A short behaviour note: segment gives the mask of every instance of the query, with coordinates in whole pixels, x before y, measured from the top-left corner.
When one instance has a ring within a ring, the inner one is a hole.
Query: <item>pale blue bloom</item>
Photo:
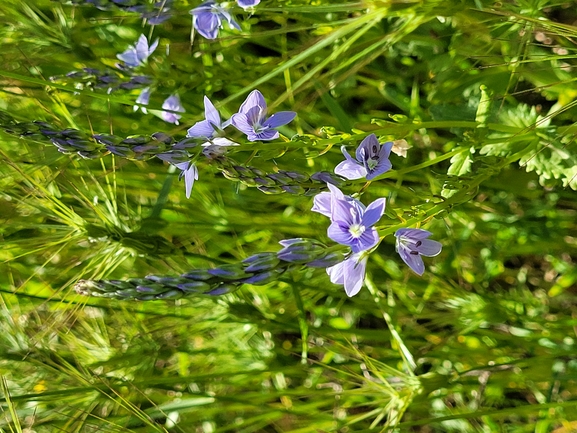
[[[163,110],[170,110],[168,111],[162,111],[161,114],[162,119],[170,123],[179,124],[179,120],[182,116],[175,113],[180,112],[186,112],[182,105],[179,96],[175,94],[169,97],[163,102],[162,107]]]
[[[244,9],[250,8],[255,6],[259,4],[261,0],[237,0],[237,2],[238,6]]]
[[[209,139],[221,133],[221,132],[229,123],[228,121],[223,123],[221,120],[220,115],[218,111],[207,96],[204,96],[205,120],[195,123],[187,132],[187,137]]]
[[[211,0],[203,3],[189,12],[193,17],[193,26],[199,34],[208,39],[217,39],[219,29],[223,27],[223,21],[227,21],[230,27],[241,31],[239,24],[235,21],[226,8],[225,8]]]
[[[356,295],[361,289],[364,282],[366,271],[366,264],[369,256],[365,253],[352,254],[352,255],[342,262],[327,268],[326,270],[331,282],[334,284],[344,285],[345,292],[350,297]]]
[[[419,275],[423,274],[425,269],[421,255],[429,257],[433,257],[439,254],[442,249],[442,243],[433,240],[427,239],[432,233],[426,230],[420,229],[412,229],[405,228],[395,231],[396,243],[396,249],[402,259],[413,271]]]
[[[181,172],[178,177],[180,181],[183,177],[185,182],[185,189],[186,197],[189,199],[195,182],[198,178],[198,170],[196,166],[192,161],[188,160],[182,161],[188,157],[185,151],[173,151],[169,152],[157,154],[157,157],[162,160],[166,161],[178,168]]]
[[[359,201],[349,196],[345,196],[337,187],[329,184],[330,193],[321,193],[316,196],[312,210],[320,213],[331,218],[332,223],[327,230],[328,237],[338,243],[349,246],[354,253],[372,249],[379,241],[378,231],[372,226],[377,223],[384,213],[386,200],[382,198],[376,200],[367,207],[366,207]]]
[[[276,113],[267,118],[267,105],[262,94],[257,90],[253,90],[240,107],[238,112],[231,117],[231,123],[238,129],[246,135],[249,141],[265,141],[275,139],[279,137],[279,132],[274,129],[290,122],[296,117],[296,113],[291,111],[284,111]]]
[[[149,47],[148,41],[145,35],[141,34],[136,44],[130,46],[127,50],[122,53],[117,55],[117,58],[125,62],[127,66],[132,67],[136,67],[140,66],[145,63],[149,56],[154,52],[158,45],[159,39],[157,38],[153,44]]]
[[[335,173],[344,177],[350,180],[359,179],[365,177],[370,180],[390,170],[392,166],[389,157],[391,150],[393,146],[393,142],[387,142],[381,145],[378,140],[375,134],[369,134],[360,144],[356,151],[356,159],[350,156],[345,146],[341,146],[341,150],[346,159],[335,167]]]
[[[148,105],[151,94],[151,87],[147,87],[143,89],[138,97],[135,102],[138,104],[144,105]],[[134,105],[132,110],[136,111],[140,108],[141,111],[146,114],[147,112],[147,108],[143,106],[135,105]]]

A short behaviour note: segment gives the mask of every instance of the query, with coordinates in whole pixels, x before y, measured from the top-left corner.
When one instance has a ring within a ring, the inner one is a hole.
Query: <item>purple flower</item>
[[[340,175],[350,180],[359,179],[365,177],[369,181],[391,169],[392,165],[388,159],[394,142],[387,142],[380,145],[375,134],[371,134],[362,141],[356,151],[356,159],[350,156],[344,145],[340,148],[346,159],[335,167],[335,173]]]
[[[198,122],[187,130],[187,137],[209,139],[220,133],[229,123],[229,121],[222,123],[218,110],[214,106],[208,97],[204,96],[205,120]]]
[[[359,201],[349,196],[344,195],[338,188],[332,185],[328,184],[331,193],[323,192],[315,196],[312,210],[322,214],[331,218],[332,223],[329,227],[327,233],[332,240],[344,245],[350,246],[353,252],[356,253],[367,250],[375,246],[379,240],[378,232],[372,227],[381,217],[385,209],[385,198],[378,199],[366,207]]]
[[[137,67],[145,63],[148,57],[154,52],[158,45],[159,41],[158,39],[149,47],[148,41],[145,35],[141,34],[136,44],[130,46],[127,50],[122,53],[117,55],[117,58],[125,62],[127,66],[132,67]]]
[[[231,117],[231,123],[238,129],[246,135],[249,141],[262,141],[277,139],[280,133],[274,129],[290,122],[295,118],[296,112],[286,111],[278,112],[267,119],[267,106],[263,96],[258,90],[253,90],[240,107],[238,112]]]
[[[259,4],[261,0],[237,0],[237,2],[238,6],[244,9],[250,8],[255,6]]]
[[[183,159],[187,159],[188,155],[183,151],[174,151],[157,154],[158,158],[168,162],[178,168],[181,172],[178,177],[180,181],[184,176],[186,197],[190,199],[191,192],[195,181],[198,180],[198,170],[194,163],[189,160],[183,161]]]
[[[181,117],[181,115],[175,113],[178,112],[185,112],[185,109],[182,107],[180,99],[178,95],[174,94],[169,97],[163,102],[162,109],[165,110],[170,110],[168,111],[162,111],[161,114],[162,119],[170,123],[179,124],[179,120]]]
[[[344,261],[326,269],[332,283],[337,284],[344,285],[345,291],[350,298],[359,292],[363,285],[366,271],[366,266],[368,255],[361,253],[352,255]]]
[[[187,198],[190,198],[191,192],[195,181],[198,180],[198,170],[196,166],[190,161],[186,161],[188,162],[183,162],[174,164],[178,169],[182,170],[179,176],[179,180],[184,177],[185,183],[185,193]]]
[[[333,200],[331,218],[332,222],[327,231],[328,237],[338,243],[349,246],[355,254],[373,248],[379,241],[379,236],[377,230],[372,227],[380,219],[384,212],[385,208],[385,199],[381,198],[376,200],[366,208],[359,201],[339,200]]]
[[[230,27],[241,31],[241,29],[237,22],[232,17],[227,10],[220,5],[211,0],[209,0],[189,12],[193,17],[193,26],[199,34],[208,39],[217,39],[219,29],[223,27],[223,20],[227,21]]]
[[[425,269],[421,255],[429,257],[433,257],[439,254],[442,248],[442,244],[436,241],[427,239],[432,233],[426,230],[420,229],[410,229],[405,228],[395,231],[396,243],[396,249],[402,259],[413,271],[419,275],[423,274]]]
[[[138,104],[144,105],[148,105],[151,94],[151,87],[147,87],[143,89],[138,97],[135,102]],[[136,111],[140,108],[142,112],[146,114],[147,112],[147,108],[142,106],[137,105],[133,105],[133,110]]]

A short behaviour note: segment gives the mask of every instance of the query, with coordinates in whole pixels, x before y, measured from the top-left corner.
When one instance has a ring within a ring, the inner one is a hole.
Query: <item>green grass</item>
[[[135,12],[44,0],[25,2],[7,1],[0,11],[0,372],[0,432],[537,432],[570,432],[577,420],[576,306],[577,256],[576,66],[577,15],[573,3],[550,0],[509,2],[459,1],[276,2],[265,0],[251,13],[230,4],[243,32],[221,30],[220,39],[209,41],[196,34],[191,46],[189,10],[200,2],[173,2],[174,15],[162,25],[147,27]],[[226,153],[239,167],[303,172],[331,171],[342,160],[341,145],[352,151],[371,132],[386,140],[405,140],[411,145],[406,158],[391,155],[393,169],[374,181],[347,181],[341,188],[348,194],[359,194],[364,204],[386,196],[388,210],[376,227],[384,240],[369,258],[365,288],[349,299],[341,286],[331,284],[325,270],[296,266],[267,285],[246,285],[227,295],[138,302],[80,296],[73,289],[80,279],[124,280],[153,274],[171,276],[243,260],[255,253],[280,250],[279,240],[302,236],[334,245],[326,235],[329,219],[311,211],[313,196],[301,194],[265,194],[254,187],[255,179],[223,177],[227,164],[198,156],[199,178],[188,201],[176,171],[150,153],[126,158],[109,154],[93,160],[59,152],[45,137],[14,134],[14,122],[46,121],[61,129],[74,128],[87,135],[148,136],[160,130],[180,141],[189,127],[203,118],[203,95],[209,96],[226,118],[235,113],[247,94],[258,87],[273,111],[295,110],[299,117],[281,129],[281,140],[251,143],[232,127],[228,136],[241,144]],[[111,69],[120,81],[131,75],[115,67],[116,57],[142,34],[161,40],[159,48],[136,74],[151,76],[154,91],[148,108],[159,110],[164,99],[177,91],[186,110],[178,127],[132,109],[139,89],[111,91],[95,86],[94,78],[70,78],[65,74],[82,68]],[[415,276],[395,252],[393,232],[404,226],[423,226],[444,244],[441,255],[428,259],[424,277]]]

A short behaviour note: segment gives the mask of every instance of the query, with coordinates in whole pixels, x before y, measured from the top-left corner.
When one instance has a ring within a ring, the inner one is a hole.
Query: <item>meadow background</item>
[[[226,23],[215,41],[196,34],[191,42],[191,10],[201,2],[33,1],[6,0],[0,8],[0,409],[1,432],[540,432],[569,432],[577,430],[577,226],[575,137],[577,133],[577,3],[553,0],[491,1],[392,1],[264,0],[251,11],[227,3],[243,30],[231,30]],[[171,276],[240,261],[255,253],[279,250],[282,238],[306,237],[333,244],[327,237],[328,218],[311,211],[314,189],[278,194],[263,193],[248,177],[223,175],[223,167],[206,158],[198,160],[199,178],[188,200],[177,171],[153,155],[169,145],[150,136],[158,131],[182,141],[188,128],[204,117],[203,96],[208,95],[227,119],[252,89],[260,89],[273,111],[292,110],[299,114],[274,142],[249,142],[232,129],[230,138],[242,144],[227,153],[240,167],[251,166],[269,173],[287,169],[308,174],[332,170],[342,159],[341,144],[353,150],[372,131],[385,140],[405,140],[412,146],[405,158],[391,154],[393,169],[368,185],[365,180],[345,182],[341,188],[348,194],[362,192],[363,203],[386,196],[388,210],[376,227],[388,235],[368,260],[366,286],[352,299],[321,270],[296,266],[266,285],[248,285],[223,296],[192,295],[174,300],[137,301],[83,296],[73,290],[79,279],[128,279],[150,274]],[[396,255],[393,233],[407,221],[431,231],[444,248],[439,257],[425,258],[426,274],[418,278]],[[136,69],[120,69],[117,57],[142,34],[161,42],[146,64]],[[47,122],[59,131],[77,130],[92,156],[57,147],[32,121]],[[93,134],[108,134],[152,145],[115,156],[89,137]],[[177,127],[150,113],[176,92],[186,110]],[[153,89],[147,114],[132,109],[141,87],[126,85],[135,76],[147,76]],[[159,10],[168,17],[163,23],[149,24]]]

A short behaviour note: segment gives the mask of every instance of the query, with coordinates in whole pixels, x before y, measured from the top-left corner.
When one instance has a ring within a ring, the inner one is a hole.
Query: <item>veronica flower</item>
[[[169,111],[162,111],[161,114],[162,119],[170,123],[179,124],[179,120],[182,116],[174,112],[185,112],[185,110],[182,106],[179,96],[175,94],[169,97],[163,102],[162,107],[163,110],[171,110]]]
[[[238,23],[234,20],[227,10],[220,5],[211,0],[209,0],[189,12],[193,17],[193,26],[199,34],[208,39],[217,39],[219,29],[223,27],[222,20],[226,20],[231,28],[242,30]]]
[[[187,132],[187,137],[208,139],[213,137],[222,131],[230,122],[222,122],[218,111],[207,96],[204,96],[205,120],[195,123]]]
[[[237,0],[237,2],[238,6],[244,9],[250,8],[255,6],[259,4],[261,0]]]
[[[360,253],[356,254],[353,254],[348,258],[340,263],[327,268],[326,270],[331,282],[334,284],[344,285],[345,292],[350,297],[356,295],[362,287],[364,282],[366,270],[366,265],[368,257],[367,253]]]
[[[182,159],[187,157],[186,152],[176,152],[169,152],[157,154],[158,158],[168,162],[178,168],[181,172],[178,177],[180,181],[183,177],[185,181],[185,189],[186,197],[190,198],[193,186],[196,180],[198,180],[198,170],[195,164],[191,161],[182,161]]]
[[[381,218],[385,208],[385,198],[378,199],[366,207],[359,201],[349,196],[344,195],[336,186],[328,184],[331,193],[324,192],[315,196],[314,203],[312,210],[320,213],[331,218],[332,223],[327,230],[328,237],[337,242],[344,245],[350,246],[353,252],[356,253],[367,250],[373,247],[378,243],[379,239],[378,233],[372,226]]]
[[[267,118],[267,106],[263,96],[258,90],[253,90],[240,107],[238,112],[231,117],[231,123],[242,132],[246,134],[249,141],[262,141],[277,139],[280,133],[274,129],[290,122],[295,118],[296,113],[291,111],[284,111],[276,113]]]
[[[117,55],[117,58],[125,62],[127,66],[132,67],[137,67],[145,63],[148,57],[154,52],[158,45],[159,39],[157,38],[153,44],[149,47],[148,41],[145,35],[141,34],[136,44],[130,46],[127,50],[122,53]]]
[[[372,226],[379,221],[385,210],[385,199],[381,198],[376,200],[365,208],[359,201],[337,200],[333,200],[331,218],[332,222],[327,231],[327,236],[336,242],[345,245],[350,246],[354,254],[363,251],[371,249],[378,243],[379,239],[378,232]]]
[[[420,229],[412,229],[405,228],[395,231],[396,243],[396,249],[402,259],[413,271],[419,275],[423,274],[425,269],[421,255],[429,257],[433,257],[439,254],[442,248],[442,244],[436,241],[427,239],[432,233],[426,230]]]
[[[356,151],[356,159],[350,156],[344,145],[340,148],[346,159],[335,167],[335,173],[340,175],[350,180],[359,179],[365,177],[369,181],[391,169],[392,165],[388,159],[394,142],[387,142],[381,145],[378,140],[375,134],[371,134],[362,141]]]
[[[135,102],[138,104],[144,105],[148,105],[151,94],[151,87],[147,87],[143,89],[138,97]],[[146,114],[147,112],[147,108],[142,106],[137,105],[133,105],[133,110],[136,111],[140,108],[142,112]]]

